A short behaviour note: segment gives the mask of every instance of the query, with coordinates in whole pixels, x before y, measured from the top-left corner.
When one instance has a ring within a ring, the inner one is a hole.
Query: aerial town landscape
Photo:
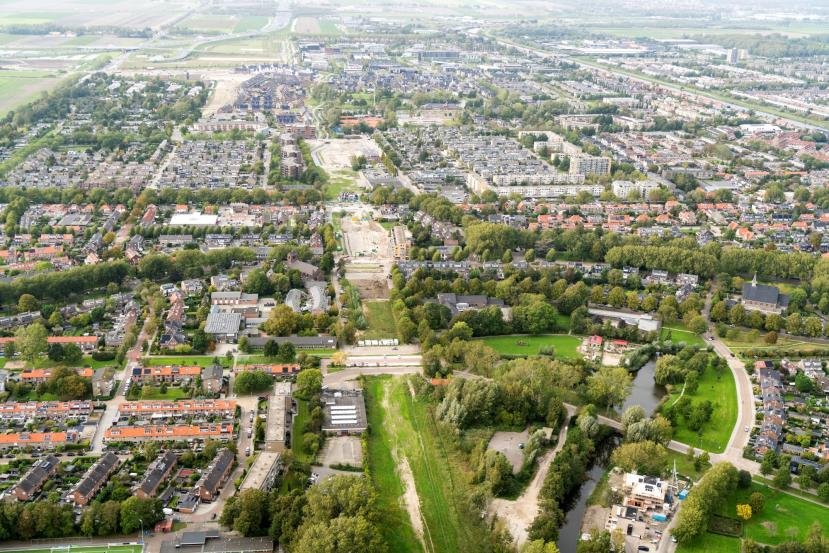
[[[344,2],[339,0],[8,0],[0,3],[0,504],[0,553],[284,552],[289,553],[829,553],[829,2],[825,0],[637,0]]]

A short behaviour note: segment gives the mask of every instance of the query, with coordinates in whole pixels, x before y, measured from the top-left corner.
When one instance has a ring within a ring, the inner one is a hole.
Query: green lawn
[[[760,330],[756,340],[752,339],[752,330],[738,329],[737,334],[731,338],[726,337],[721,339],[725,344],[736,353],[741,353],[741,350],[752,349],[762,350],[763,349],[773,349],[783,351],[805,352],[822,351],[829,349],[829,345],[821,343],[814,343],[796,339],[798,338],[785,335],[779,336],[777,343],[772,345],[767,344],[764,340],[765,332]]]
[[[502,355],[523,356],[539,355],[539,349],[544,346],[554,346],[557,358],[576,359],[581,357],[577,350],[581,342],[581,337],[559,334],[535,335],[512,335],[487,337],[482,339],[486,344]]]
[[[744,538],[748,538],[764,544],[775,545],[788,541],[802,541],[806,536],[812,524],[816,522],[820,525],[824,534],[829,533],[829,508],[799,498],[793,495],[772,489],[755,481],[751,488],[746,490],[738,489],[728,501],[720,513],[724,516],[735,517],[737,503],[747,503],[751,493],[760,491],[765,497],[765,506],[762,512],[754,514],[752,518],[744,524]],[[676,550],[680,553],[739,553],[741,540],[707,533],[692,543],[681,546]]]
[[[382,428],[386,431],[377,440],[389,439],[385,444],[370,446],[370,452],[383,448],[396,448],[399,454],[407,459],[413,475],[424,522],[424,532],[430,551],[468,553],[477,552],[487,549],[488,531],[478,513],[469,511],[469,494],[470,468],[464,464],[432,416],[431,407],[426,400],[412,397],[405,378],[376,377],[368,379],[372,400],[368,408],[370,412],[379,409],[383,410]],[[384,471],[380,481],[393,485],[392,466],[387,456],[385,459],[370,459],[369,464],[380,462],[376,469]],[[377,380],[382,384],[386,405],[378,402]],[[394,493],[393,489],[380,492],[387,496]],[[395,551],[418,551],[419,549],[391,549]]]
[[[397,464],[391,451],[397,447],[395,436],[388,424],[388,417],[383,408],[383,399],[389,392],[390,378],[375,378],[367,380],[365,388],[369,430],[367,452],[370,477],[378,492],[382,519],[381,528],[391,551],[411,552],[423,550],[414,530],[407,512],[401,508],[401,499],[405,491],[396,468]]]
[[[323,186],[324,195],[326,200],[336,200],[342,192],[358,192],[362,189],[355,183],[356,173],[350,170],[344,170],[335,172],[329,175],[329,179]]]
[[[368,339],[372,339],[393,338],[397,336],[397,331],[392,312],[390,301],[365,301],[363,304],[368,327],[363,334],[363,338]]]
[[[672,450],[668,450],[668,471],[672,472],[675,461],[678,474],[692,478],[695,481],[699,480],[711,465],[710,463],[705,464],[700,471],[696,469],[693,464],[686,455]]]
[[[704,346],[705,344],[704,340],[698,335],[686,329],[680,325],[676,325],[669,327],[662,327],[660,334],[660,338],[663,340],[670,340],[674,342],[684,342],[689,345],[695,345]]]
[[[801,541],[805,538],[811,525],[815,522],[819,523],[824,534],[829,533],[829,508],[821,506],[755,482],[749,490],[738,490],[729,501],[722,514],[729,516],[736,516],[736,504],[747,503],[751,493],[759,491],[766,497],[765,506],[762,512],[753,516],[744,526],[744,537],[750,538],[758,542],[772,545],[792,540]]]
[[[737,420],[737,399],[736,388],[733,376],[730,370],[723,370],[719,377],[716,371],[709,367],[700,377],[698,390],[693,394],[687,394],[694,403],[707,399],[713,403],[714,411],[710,421],[704,424],[699,434],[689,429],[684,419],[680,417],[676,424],[673,439],[686,444],[713,452],[720,453],[724,451]],[[672,405],[679,396],[682,390],[682,385],[673,386],[670,396],[662,405]]]
[[[158,366],[173,365],[198,366],[204,367],[214,364],[214,359],[218,359],[219,364],[227,367],[231,365],[232,361],[223,356],[197,355],[192,356],[154,356],[142,358],[145,366]]]
[[[687,544],[682,544],[677,547],[677,553],[740,553],[741,549],[741,541],[739,538],[723,536],[709,533],[705,533],[692,542]]]
[[[261,28],[268,23],[268,18],[264,16],[259,16],[247,15],[239,18],[233,30],[234,33],[239,33],[257,30]]]
[[[311,453],[303,448],[302,443],[302,438],[306,431],[310,422],[310,415],[308,403],[306,400],[297,399],[297,413],[293,419],[293,431],[291,437],[291,448],[294,454],[295,459],[303,463],[310,463],[313,459]]]
[[[146,385],[142,387],[140,398],[143,400],[174,400],[185,399],[189,396],[182,388],[178,387],[169,386],[164,394],[162,393],[160,387]]]

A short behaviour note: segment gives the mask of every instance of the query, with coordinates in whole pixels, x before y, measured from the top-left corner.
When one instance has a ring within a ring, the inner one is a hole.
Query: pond
[[[635,373],[633,382],[631,392],[623,404],[619,412],[622,413],[628,408],[634,405],[640,405],[645,411],[646,415],[651,416],[659,405],[666,392],[665,388],[654,383],[655,360],[651,359]]]

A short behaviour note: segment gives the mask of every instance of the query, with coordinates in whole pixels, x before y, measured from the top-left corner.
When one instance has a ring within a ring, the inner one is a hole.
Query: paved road
[[[420,374],[422,370],[421,366],[416,366],[373,367],[358,367],[348,368],[337,372],[325,374],[323,380],[323,385],[332,388],[342,387],[348,381],[357,379],[360,375],[391,375],[395,376],[411,374]]]

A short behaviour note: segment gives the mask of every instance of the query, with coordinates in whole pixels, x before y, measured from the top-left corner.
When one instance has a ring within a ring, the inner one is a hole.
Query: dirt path
[[[536,473],[522,495],[515,500],[509,500],[497,498],[492,501],[488,510],[490,516],[496,516],[505,522],[511,534],[519,546],[528,541],[528,528],[538,514],[538,503],[539,495],[550,466],[555,457],[565,443],[568,427],[565,423],[559,431],[556,446],[541,457]],[[567,418],[571,417],[573,413],[569,408]]]

